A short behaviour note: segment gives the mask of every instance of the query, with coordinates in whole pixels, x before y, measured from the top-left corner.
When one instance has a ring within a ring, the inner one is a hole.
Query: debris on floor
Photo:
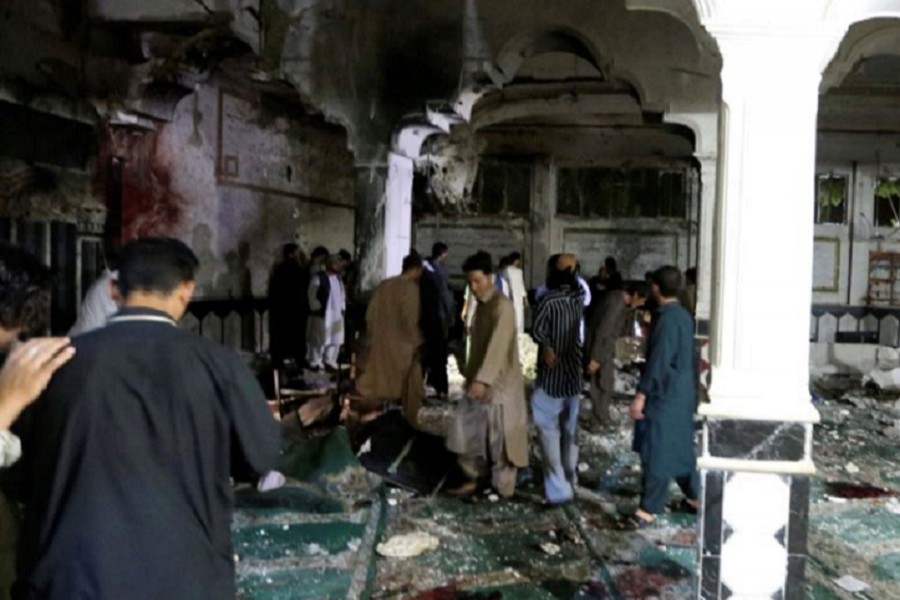
[[[392,537],[385,542],[377,545],[376,549],[379,555],[390,558],[411,558],[437,548],[440,544],[439,539],[427,533],[419,532],[415,532],[403,535],[397,535]]]
[[[458,373],[451,381],[451,398],[426,407],[428,434],[409,430],[398,413],[390,411],[363,431],[364,440],[352,441],[346,432],[314,437],[302,450],[289,444],[281,467],[288,480],[282,488],[262,494],[248,488],[239,494],[234,528],[240,598],[248,599],[345,597],[449,599],[472,598],[558,599],[615,598],[688,598],[693,596],[697,533],[696,516],[675,511],[660,515],[654,527],[636,532],[617,531],[618,514],[632,512],[638,503],[640,470],[637,456],[630,451],[631,425],[626,412],[628,397],[620,394],[612,411],[618,427],[599,432],[586,421],[580,433],[579,486],[576,502],[551,508],[543,504],[539,453],[535,452],[514,498],[492,500],[492,490],[478,496],[480,502],[465,502],[435,493],[454,467],[440,440],[462,388]],[[811,484],[807,597],[822,600],[856,597],[894,599],[900,586],[900,463],[896,458],[896,444],[887,432],[900,420],[900,402],[846,380],[821,383],[819,409],[823,421],[816,429],[814,458],[820,472]],[[353,500],[348,503],[343,488],[325,484],[324,474],[358,473],[362,469],[366,486],[349,486]],[[863,592],[849,592],[842,584],[852,585],[853,580],[867,586]],[[370,487],[375,482],[388,480],[387,487]]]
[[[833,581],[843,590],[853,593],[863,592],[870,588],[868,585],[852,576],[847,575]]]

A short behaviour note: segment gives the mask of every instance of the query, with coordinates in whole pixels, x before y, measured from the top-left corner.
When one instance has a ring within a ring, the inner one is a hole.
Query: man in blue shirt
[[[622,521],[621,526],[627,529],[641,528],[654,523],[655,515],[664,511],[668,493],[669,481],[674,478],[685,495],[688,504],[696,508],[699,488],[694,441],[694,414],[697,400],[694,361],[694,327],[692,318],[677,298],[683,284],[681,272],[675,267],[668,266],[655,271],[651,279],[651,293],[658,303],[657,318],[649,343],[647,365],[638,387],[638,391],[630,408],[630,414],[636,420],[634,448],[640,455],[642,466],[642,495],[640,505],[636,512]]]

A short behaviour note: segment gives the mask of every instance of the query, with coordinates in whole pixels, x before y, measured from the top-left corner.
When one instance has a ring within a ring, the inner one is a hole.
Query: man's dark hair
[[[448,246],[444,243],[439,241],[434,243],[432,249],[431,258],[435,259],[448,252],[449,250]]]
[[[108,270],[113,271],[118,270],[119,258],[119,254],[120,252],[118,248],[109,248],[104,251],[104,260],[105,266]]]
[[[550,256],[548,259],[546,267],[546,277],[548,280],[552,272],[556,269],[556,265],[561,254],[557,253]]]
[[[0,325],[5,329],[13,329],[22,328],[24,332],[31,334],[39,333],[46,325],[49,314],[51,277],[49,269],[34,257],[23,249],[5,244],[0,244]]]
[[[413,251],[403,259],[402,264],[402,270],[404,273],[414,269],[421,269],[423,266],[423,262],[421,256],[417,252]]]
[[[164,237],[146,237],[130,242],[124,246],[121,253],[118,285],[124,297],[137,290],[148,292],[170,293],[184,282],[193,281],[199,264],[197,257],[187,245],[176,239]]]
[[[501,270],[507,267],[511,264],[512,264],[512,261],[509,255],[505,256],[503,256],[500,260],[498,265],[498,269]]]
[[[511,264],[515,262],[519,261],[522,259],[522,255],[519,251],[515,251],[510,254],[509,254],[508,258]]]
[[[604,264],[607,269],[611,274],[618,271],[616,258],[610,256],[605,259]]]
[[[658,287],[663,298],[672,298],[677,296],[683,287],[683,280],[681,272],[678,268],[671,266],[664,266],[653,273],[652,280]]]
[[[479,251],[468,257],[465,261],[462,268],[464,273],[468,273],[472,271],[481,271],[485,274],[493,274],[493,263],[491,255],[484,251]]]
[[[282,248],[282,256],[284,260],[287,260],[294,254],[299,250],[299,246],[295,243],[286,243]]]
[[[637,296],[645,299],[649,297],[649,286],[646,282],[642,281],[635,281],[628,284],[625,289],[626,293],[632,296]]]
[[[310,258],[313,259],[330,256],[330,252],[326,247],[322,246],[318,246],[313,250]]]
[[[554,266],[547,279],[547,285],[548,289],[555,290],[560,289],[564,287],[574,289],[579,285],[578,283],[576,269],[569,267],[562,269]]]
[[[696,285],[697,283],[697,267],[693,267],[685,270],[685,279],[687,284]]]
[[[343,261],[348,263],[352,262],[352,255],[348,250],[344,249],[340,249],[338,253],[338,255]]]

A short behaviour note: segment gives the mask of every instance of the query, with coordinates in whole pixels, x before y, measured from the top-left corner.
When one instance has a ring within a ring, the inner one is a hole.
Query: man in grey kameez
[[[589,358],[587,372],[590,378],[592,408],[594,419],[600,427],[610,427],[614,426],[610,410],[614,393],[616,368],[615,361],[617,339],[632,334],[628,330],[631,323],[628,318],[634,315],[633,310],[643,305],[647,295],[647,285],[643,282],[637,282],[629,285],[626,290],[614,289],[607,292],[602,302],[592,314],[588,332],[586,346]]]
[[[510,497],[515,491],[517,469],[528,465],[528,416],[524,392],[524,381],[518,355],[515,313],[512,302],[498,291],[492,280],[493,267],[490,254],[480,252],[468,258],[464,266],[469,287],[479,304],[471,329],[471,346],[465,369],[467,396],[460,401],[448,439],[448,448],[459,456],[459,465],[469,481],[451,492],[456,495],[465,495],[477,491],[477,480],[490,469],[492,485],[501,496]]]

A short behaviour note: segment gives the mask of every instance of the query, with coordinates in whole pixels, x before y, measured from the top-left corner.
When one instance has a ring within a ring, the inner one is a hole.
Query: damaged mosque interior
[[[125,279],[135,239],[179,239],[198,259],[178,329],[246,365],[281,446],[276,460],[249,478],[225,476],[228,551],[218,556],[235,580],[217,588],[244,600],[327,598],[498,599],[900,599],[900,0],[2,0],[0,9],[0,240],[31,254],[52,271],[44,335],[71,336],[75,357],[52,376],[79,385],[103,333],[72,329],[98,292],[109,307],[107,329],[127,328],[135,280]],[[31,530],[24,478],[55,453],[11,427],[23,441],[20,462],[0,472],[0,598],[112,598],[101,584],[78,596],[47,568],[30,570],[20,555]],[[651,510],[652,472],[684,449],[694,465],[688,472],[663,470],[661,510]],[[89,541],[107,515],[94,511],[66,557],[89,570]],[[159,595],[134,585],[124,598],[223,598],[215,589]],[[51,415],[56,378],[19,421]],[[53,478],[85,479],[56,463]],[[47,525],[40,532],[46,549],[58,532]],[[142,510],[162,512],[154,490]],[[190,452],[177,456],[183,466],[201,461]],[[553,392],[562,378],[578,392]],[[118,437],[97,425],[86,435]],[[685,398],[685,424],[672,411]],[[466,452],[480,447],[476,472]],[[117,560],[135,561],[126,543]],[[161,366],[158,390],[170,389]],[[228,441],[216,451],[228,464]]]

